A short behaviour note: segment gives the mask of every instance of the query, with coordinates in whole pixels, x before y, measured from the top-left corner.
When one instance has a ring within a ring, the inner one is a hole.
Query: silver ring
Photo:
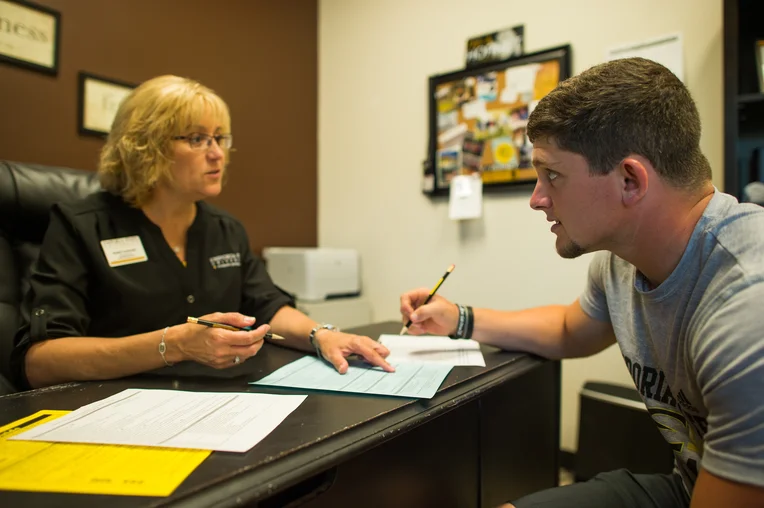
[[[234,358],[233,363],[235,364],[239,364],[240,362],[241,361],[239,356],[238,355]]]

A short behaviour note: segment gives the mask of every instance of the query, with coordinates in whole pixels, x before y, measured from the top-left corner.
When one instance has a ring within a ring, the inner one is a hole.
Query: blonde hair
[[[105,145],[101,151],[98,172],[101,184],[104,189],[121,197],[132,206],[140,207],[150,199],[155,185],[162,179],[172,180],[170,169],[174,155],[172,140],[173,136],[184,135],[189,127],[200,123],[205,114],[211,114],[220,124],[226,133],[230,133],[230,113],[224,101],[210,89],[191,79],[168,75],[149,79],[131,92],[119,106]],[[225,150],[227,165],[229,153]]]

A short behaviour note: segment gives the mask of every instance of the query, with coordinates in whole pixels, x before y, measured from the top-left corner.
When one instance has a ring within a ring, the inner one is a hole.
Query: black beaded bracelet
[[[474,326],[474,314],[472,306],[466,306],[467,316],[467,323],[466,332],[463,338],[471,339],[473,334]]]
[[[456,330],[454,334],[448,336],[454,340],[458,339],[469,338],[472,332],[472,321],[471,317],[472,313],[471,307],[456,304],[459,311],[459,316]]]

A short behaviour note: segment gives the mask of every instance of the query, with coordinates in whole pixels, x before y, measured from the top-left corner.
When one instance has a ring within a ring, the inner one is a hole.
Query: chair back
[[[15,389],[11,383],[10,360],[14,337],[19,326],[20,304],[29,287],[29,280],[32,268],[38,256],[40,245],[48,226],[50,209],[54,203],[75,201],[101,189],[96,172],[68,168],[0,161],[0,395],[11,392]]]

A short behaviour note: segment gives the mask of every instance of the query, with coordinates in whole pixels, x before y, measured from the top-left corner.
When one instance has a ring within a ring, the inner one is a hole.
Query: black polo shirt
[[[22,326],[16,336],[13,363],[17,380],[27,387],[23,358],[33,342],[71,336],[122,337],[151,331],[186,322],[187,316],[200,316],[214,312],[237,312],[257,318],[257,324],[268,323],[282,306],[295,304],[290,297],[274,285],[266,271],[263,261],[251,252],[247,235],[241,223],[227,213],[203,202],[197,203],[197,214],[187,233],[186,266],[181,262],[165,240],[160,229],[139,210],[129,206],[120,198],[101,191],[73,205],[57,205],[52,208],[50,221],[22,308]],[[110,266],[101,241],[138,236],[148,259],[141,262]]]

